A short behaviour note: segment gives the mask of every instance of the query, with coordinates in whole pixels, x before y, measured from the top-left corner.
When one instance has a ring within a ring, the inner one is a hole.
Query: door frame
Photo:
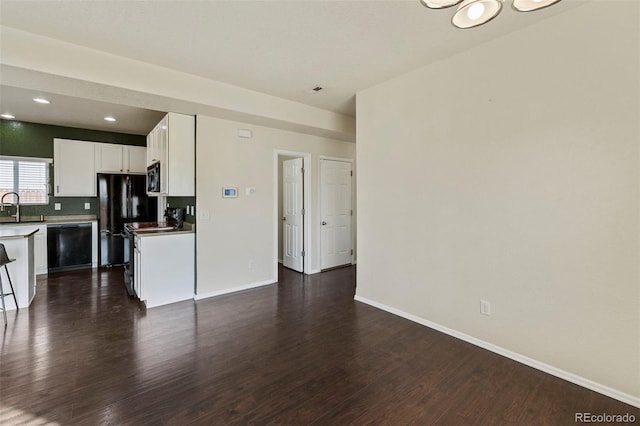
[[[315,254],[312,249],[311,238],[311,174],[312,165],[310,152],[301,152],[277,149],[274,149],[273,165],[274,177],[274,193],[273,206],[274,228],[273,237],[274,235],[274,268],[273,275],[278,282],[278,242],[279,224],[280,218],[278,214],[278,197],[281,190],[278,180],[279,174],[279,156],[285,156],[302,158],[305,171],[303,179],[303,207],[305,211],[303,233],[303,249],[305,253],[303,264],[303,273],[307,275],[311,273],[311,257]]]
[[[316,250],[319,255],[318,262],[319,269],[321,269],[322,259],[321,260],[322,253],[321,249],[322,239],[322,227],[321,223],[322,219],[322,174],[321,161],[324,160],[330,160],[351,163],[351,169],[352,173],[356,170],[354,169],[355,161],[353,158],[337,157],[320,155],[318,159],[318,176],[317,185],[318,203],[316,213],[318,218],[317,225],[318,238],[316,242]],[[354,190],[355,186],[354,181],[352,178],[351,187],[351,206],[354,214],[351,218],[351,245],[354,251],[354,252],[351,256],[351,265],[356,264],[356,249],[355,245],[356,241],[354,217],[357,215],[354,196]]]

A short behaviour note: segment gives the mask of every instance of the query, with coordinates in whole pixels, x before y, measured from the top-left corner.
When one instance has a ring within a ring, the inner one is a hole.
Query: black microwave
[[[153,192],[157,193],[161,192],[160,177],[160,162],[156,162],[147,167],[147,192],[149,193]]]

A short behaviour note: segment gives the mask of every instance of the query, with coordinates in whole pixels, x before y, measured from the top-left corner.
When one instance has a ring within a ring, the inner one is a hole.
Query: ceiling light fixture
[[[33,102],[34,101],[41,104],[49,104],[52,103],[48,100],[44,98],[33,98]]]
[[[116,122],[116,119],[115,118],[111,116],[108,116],[103,118],[105,119],[103,120],[111,122]]]
[[[424,6],[431,9],[441,9],[459,5],[451,20],[452,24],[458,28],[464,29],[476,27],[488,22],[495,18],[502,11],[505,0],[420,0],[420,3]],[[552,5],[562,0],[511,0],[511,9],[521,12],[528,12],[542,9]]]
[[[7,113],[3,113],[5,114],[1,114],[0,117],[7,119],[15,119],[15,116],[11,114]]]

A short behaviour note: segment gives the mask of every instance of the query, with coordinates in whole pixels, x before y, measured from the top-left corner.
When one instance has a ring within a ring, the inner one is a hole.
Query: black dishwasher
[[[47,247],[48,271],[58,271],[90,267],[92,266],[92,227],[91,223],[80,223],[78,224],[60,224],[47,226]]]

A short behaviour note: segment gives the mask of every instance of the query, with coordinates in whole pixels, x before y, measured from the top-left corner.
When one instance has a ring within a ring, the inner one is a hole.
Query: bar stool
[[[5,296],[13,295],[14,300],[17,311],[19,309],[18,305],[14,290],[7,266],[6,265],[16,260],[14,259],[10,259],[7,254],[4,244],[0,243],[0,270],[4,266],[11,290],[12,291],[8,293],[4,293],[2,282],[1,273],[0,276],[0,297],[1,301],[5,328],[7,325],[7,319],[5,301]]]

